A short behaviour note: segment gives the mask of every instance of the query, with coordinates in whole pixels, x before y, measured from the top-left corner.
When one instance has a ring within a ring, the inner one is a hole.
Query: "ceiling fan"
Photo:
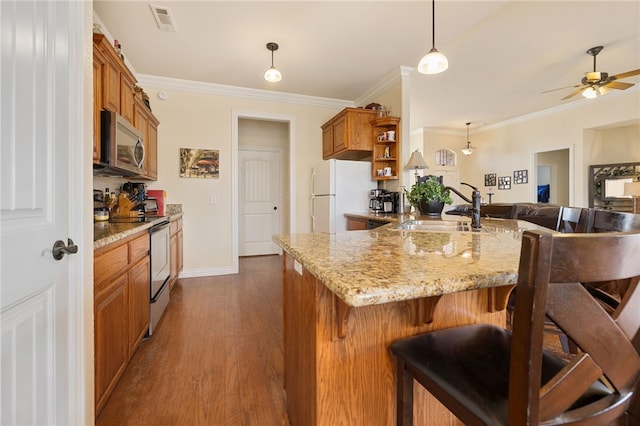
[[[596,57],[604,47],[602,46],[595,46],[585,52],[593,57],[593,72],[586,72],[579,85],[568,86],[563,88],[553,89],[542,92],[543,93],[570,88],[575,88],[577,89],[561,99],[564,100],[568,99],[580,93],[585,97],[590,98],[594,98],[600,95],[603,95],[611,89],[625,90],[635,85],[634,84],[617,81],[618,80],[638,75],[640,75],[640,69],[638,69],[610,76],[605,72],[600,72],[596,71]]]

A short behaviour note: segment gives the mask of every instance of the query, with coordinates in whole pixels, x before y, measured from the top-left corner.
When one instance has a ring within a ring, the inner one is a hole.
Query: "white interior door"
[[[56,240],[66,241],[81,225],[70,225],[70,199],[81,192],[82,182],[70,178],[70,158],[80,158],[70,147],[81,147],[83,72],[83,2],[41,2],[4,0],[0,3],[2,64],[1,71],[1,185],[0,200],[1,280],[0,321],[2,325],[1,362],[1,424],[56,425],[84,423],[85,398],[82,380],[85,365],[82,355],[85,344],[75,331],[82,328],[84,308],[77,303],[82,284],[69,282],[81,270],[79,256],[65,256],[60,260],[53,260],[52,248]]]
[[[278,246],[273,243],[272,236],[281,232],[281,173],[280,158],[281,154],[279,150],[256,150],[240,149],[239,156],[239,256],[245,256],[275,254],[280,252]]]

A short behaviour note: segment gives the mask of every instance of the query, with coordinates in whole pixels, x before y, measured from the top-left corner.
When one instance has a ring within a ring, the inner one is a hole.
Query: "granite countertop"
[[[183,215],[183,213],[180,213],[162,217],[150,222],[136,222],[130,223],[122,222],[120,223],[116,222],[102,221],[94,223],[94,250],[98,249],[102,247],[130,236],[146,230],[162,220],[173,220]]]
[[[441,231],[415,232],[391,230],[393,223],[368,231],[349,231],[332,234],[320,233],[275,235],[273,240],[348,305],[356,307],[414,299],[480,288],[494,287],[516,283],[522,232],[531,229],[549,230],[527,222],[512,220],[483,218],[483,232],[445,232]],[[443,215],[443,220],[470,222],[466,217]],[[407,216],[396,215],[395,222],[406,221]]]

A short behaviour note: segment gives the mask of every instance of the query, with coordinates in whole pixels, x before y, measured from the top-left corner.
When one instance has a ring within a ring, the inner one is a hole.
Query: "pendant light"
[[[267,49],[271,51],[271,66],[265,71],[264,75],[264,79],[269,82],[278,82],[282,79],[282,75],[280,71],[274,66],[274,54],[273,52],[279,48],[278,43],[271,42],[266,45]]]
[[[436,74],[445,71],[448,67],[448,61],[445,55],[439,52],[435,47],[435,0],[432,0],[432,48],[420,61],[417,68],[418,72],[424,74]]]
[[[469,136],[469,127],[471,123],[467,122],[466,124],[467,128],[467,142],[466,147],[462,149],[462,153],[466,156],[470,156],[473,152],[474,148],[471,144]]]

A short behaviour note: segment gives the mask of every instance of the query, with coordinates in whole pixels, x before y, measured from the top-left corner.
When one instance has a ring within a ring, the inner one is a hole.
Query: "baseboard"
[[[234,274],[233,270],[231,266],[224,266],[226,267],[210,268],[198,268],[194,269],[184,270],[180,273],[178,277],[179,279],[212,276],[227,275]]]

